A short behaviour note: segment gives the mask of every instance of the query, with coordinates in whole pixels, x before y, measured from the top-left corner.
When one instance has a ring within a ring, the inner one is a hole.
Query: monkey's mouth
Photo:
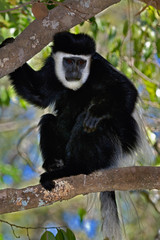
[[[65,77],[68,82],[80,81],[81,78],[77,78],[79,77],[75,78]]]
[[[65,77],[68,82],[76,82],[81,80],[81,78],[82,74],[80,72],[74,71],[68,71],[67,73],[66,71]]]

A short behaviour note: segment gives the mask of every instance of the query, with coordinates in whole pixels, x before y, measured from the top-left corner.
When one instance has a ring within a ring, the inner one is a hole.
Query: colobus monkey
[[[29,102],[44,109],[50,105],[55,105],[56,115],[50,114],[43,115],[39,123],[40,143],[40,147],[44,163],[43,167],[46,171],[40,177],[40,182],[45,189],[50,190],[55,187],[53,180],[64,177],[80,174],[89,174],[97,170],[119,166],[124,159],[135,151],[139,142],[139,132],[138,125],[132,116],[138,96],[136,88],[127,77],[117,70],[95,50],[95,43],[92,38],[84,34],[72,34],[68,32],[61,32],[54,35],[54,44],[51,55],[49,56],[41,70],[35,71],[29,67],[27,63],[10,74],[10,80],[17,93]],[[101,192],[102,211],[102,215],[107,226],[103,226],[105,235],[109,239],[121,240],[121,236],[114,192]]]

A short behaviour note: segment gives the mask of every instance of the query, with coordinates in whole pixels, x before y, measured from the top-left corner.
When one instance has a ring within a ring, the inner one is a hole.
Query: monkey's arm
[[[54,71],[54,61],[52,57],[49,57],[46,62],[44,66],[41,70],[37,71],[35,71],[26,63],[22,66],[17,69],[13,72],[9,74],[10,79],[11,83],[13,86],[18,95],[19,95],[25,99],[32,104],[33,104],[40,107],[45,108],[51,103],[55,100],[54,99],[58,92],[58,88],[59,88],[57,83]],[[14,41],[13,37],[10,39],[6,39],[0,46],[0,48]]]
[[[40,107],[45,108],[51,103],[53,102],[56,95],[57,94],[56,83],[54,85],[54,72],[52,72],[54,68],[54,64],[50,58],[49,58],[46,63],[44,67],[39,71],[35,71],[26,63],[21,67],[17,69],[13,72],[10,75],[10,79],[13,86],[18,95],[19,95],[25,99],[32,104],[33,104]]]
[[[87,111],[86,116],[84,120],[84,129],[88,132],[94,131],[99,123],[104,119],[117,119],[120,117],[125,117],[132,114],[138,97],[138,93],[136,89],[129,79],[124,75],[116,69],[107,61],[98,54],[96,54],[93,63],[92,69],[93,79],[98,78],[98,83],[95,79],[94,89],[95,93],[94,94],[93,104],[90,105]],[[97,73],[97,68],[99,70]],[[96,69],[96,72],[93,70]]]
[[[87,110],[85,118],[83,123],[84,129],[87,133],[93,132],[95,131],[98,125],[102,120],[107,119],[109,120],[114,119],[124,118],[132,114],[132,113],[134,109],[137,97],[137,91],[132,89],[128,90],[128,92],[123,91],[122,89],[117,86],[119,91],[122,91],[122,92],[121,96],[120,97],[120,93],[112,95],[112,91],[107,94],[106,92],[106,97],[102,98],[102,101],[99,102],[98,100],[93,104],[91,104]],[[116,90],[116,88],[113,89]]]

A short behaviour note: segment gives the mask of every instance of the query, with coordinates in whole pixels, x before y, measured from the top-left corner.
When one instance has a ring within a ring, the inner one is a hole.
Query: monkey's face
[[[60,52],[58,52],[54,54],[53,57],[55,61],[55,70],[57,77],[61,82],[64,86],[70,89],[75,90],[79,89],[86,81],[88,77],[90,72],[90,68],[91,56],[80,55],[76,55]]]

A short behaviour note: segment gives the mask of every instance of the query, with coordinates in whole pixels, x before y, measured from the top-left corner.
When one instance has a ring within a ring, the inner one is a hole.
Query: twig
[[[29,234],[29,229],[28,228],[26,229],[27,233],[28,240],[31,240]]]
[[[0,132],[5,132],[12,131],[16,130],[19,126],[16,121],[13,121],[9,122],[0,122]]]
[[[32,1],[25,3],[22,4],[16,7],[4,10],[0,11],[0,13],[4,13],[16,10],[25,7],[23,6],[31,5],[37,2],[41,2],[38,0],[32,0]],[[62,2],[58,2],[54,0],[51,1],[54,3],[44,3],[47,5],[53,5],[54,4],[59,5],[64,4]]]
[[[20,238],[20,236],[17,236],[14,229],[12,224],[10,224],[13,234],[16,238]]]
[[[148,114],[143,114],[144,117],[151,119],[156,123],[158,123],[156,124],[160,123],[160,119],[156,117],[150,116],[146,115]]]
[[[0,219],[0,222],[8,225],[11,227],[13,234],[16,238],[20,238],[20,236],[18,236],[15,232],[14,228],[21,229],[25,229],[27,233],[28,240],[31,240],[29,234],[29,230],[41,229],[47,231],[47,229],[55,229],[66,228],[66,226],[52,227],[45,227],[41,226],[35,227],[27,227],[14,224],[4,220]]]
[[[34,171],[36,171],[33,166],[33,164],[29,158],[28,157],[26,153],[21,151],[20,147],[24,139],[36,128],[37,128],[37,124],[33,126],[28,129],[27,130],[20,138],[17,144],[17,151],[19,156],[24,159],[27,163],[32,169]]]
[[[158,10],[160,10],[160,4],[159,0],[139,0],[142,2],[146,3],[147,5],[151,5],[152,6]]]
[[[160,108],[160,104],[156,102],[152,102],[149,100],[143,99],[143,103],[145,103],[145,104],[155,108],[159,108],[158,109]]]
[[[30,5],[36,2],[33,0],[32,1],[25,3],[22,4],[16,7],[4,10],[1,10],[0,13],[4,13],[16,10],[24,7],[25,6]],[[38,1],[39,0],[37,0],[37,1]]]
[[[139,12],[135,14],[135,17],[139,15],[144,11],[145,11],[146,8],[150,6],[148,5],[152,5],[150,4],[154,1],[152,0],[150,1],[148,1],[150,2],[145,5],[147,6],[145,6],[139,11],[137,11]]]
[[[157,207],[155,203],[154,205],[154,203],[151,199],[148,193],[149,192],[142,192],[142,195],[146,198],[147,202],[148,202],[152,205],[156,212],[158,212],[160,215],[160,211]]]
[[[131,68],[132,66],[132,68],[134,71],[135,72],[143,79],[147,79],[146,80],[155,84],[158,86],[159,86],[159,82],[154,80],[153,80],[140,71],[139,69],[135,67],[134,63],[134,59],[132,58],[130,62],[127,56],[125,56],[124,58],[125,62],[126,60],[128,64]]]
[[[28,230],[43,229],[41,230],[53,229],[57,229],[64,228],[67,226],[61,226],[57,227],[51,226],[52,227],[48,226],[46,227],[42,226],[32,227],[31,226],[27,227],[14,224],[2,219],[0,219],[0,222],[11,226],[11,228],[16,227],[14,228],[22,229],[26,229],[26,231]]]

